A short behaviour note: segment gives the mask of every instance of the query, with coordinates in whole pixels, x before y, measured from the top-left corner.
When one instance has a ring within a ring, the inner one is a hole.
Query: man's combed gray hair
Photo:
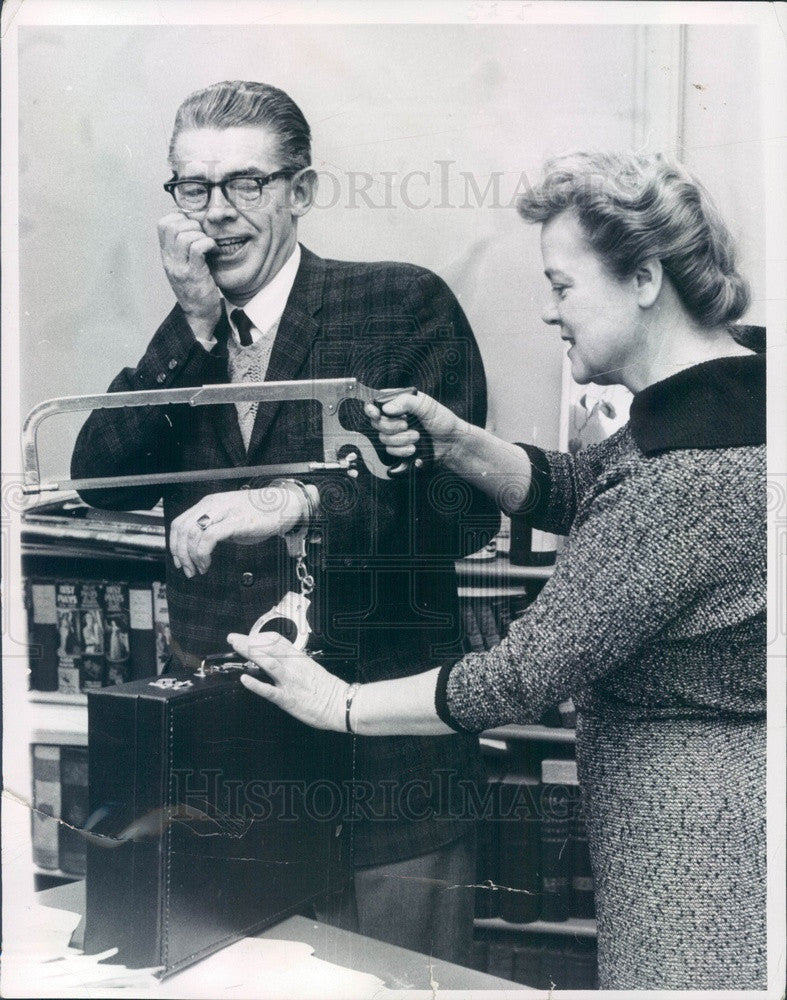
[[[178,135],[187,130],[203,128],[229,128],[239,126],[263,127],[277,135],[280,143],[281,167],[303,168],[311,165],[311,137],[309,125],[300,109],[285,92],[268,84],[246,81],[224,81],[190,94],[178,108],[169,149],[170,162],[174,159],[174,146]]]
[[[544,222],[567,209],[575,211],[588,242],[604,262],[609,271],[620,279],[629,278],[646,259],[658,258],[688,312],[701,325],[708,328],[732,323],[745,313],[750,300],[748,284],[736,269],[734,240],[707,190],[685,167],[661,154],[605,153],[577,153],[548,160],[542,182],[519,198],[518,213],[529,222]]]

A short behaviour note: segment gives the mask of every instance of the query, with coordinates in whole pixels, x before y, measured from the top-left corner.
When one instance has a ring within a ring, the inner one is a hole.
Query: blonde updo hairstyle
[[[730,232],[707,190],[685,167],[661,154],[605,153],[578,153],[547,160],[543,181],[520,197],[517,208],[526,221],[543,223],[567,209],[575,212],[588,242],[612,274],[621,280],[631,277],[645,260],[657,258],[688,313],[704,328],[727,326],[744,315],[750,300],[748,284],[735,268],[735,246]]]

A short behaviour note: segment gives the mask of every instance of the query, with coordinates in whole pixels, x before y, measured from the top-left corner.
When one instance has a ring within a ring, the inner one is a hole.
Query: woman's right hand
[[[381,442],[392,457],[403,459],[411,458],[415,453],[422,432],[408,425],[407,416],[414,417],[429,436],[434,461],[443,461],[457,446],[467,425],[449,409],[418,390],[416,393],[404,393],[378,406],[368,402],[363,409],[380,438]]]
[[[531,465],[527,452],[520,447],[501,440],[490,433],[463,420],[431,397],[419,392],[402,393],[379,405],[366,404],[364,410],[389,454],[400,460],[413,459],[421,432],[428,435],[434,461],[441,462],[448,471],[461,477],[490,497],[507,515],[516,512],[528,494],[531,484]],[[408,426],[408,417],[416,419],[422,431]]]

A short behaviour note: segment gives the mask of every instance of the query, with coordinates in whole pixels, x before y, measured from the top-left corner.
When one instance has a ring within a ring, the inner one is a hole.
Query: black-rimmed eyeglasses
[[[207,208],[214,188],[220,188],[225,199],[236,208],[241,210],[255,208],[262,202],[264,186],[281,177],[290,177],[297,173],[297,169],[287,168],[265,175],[246,175],[231,177],[219,182],[188,180],[171,180],[163,185],[164,189],[172,195],[178,207],[185,211],[197,212]]]

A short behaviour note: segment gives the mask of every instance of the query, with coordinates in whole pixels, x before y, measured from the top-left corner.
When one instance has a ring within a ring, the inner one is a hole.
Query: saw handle
[[[392,478],[401,478],[405,473],[417,471],[433,460],[433,451],[428,433],[417,418],[408,413],[405,417],[409,429],[414,429],[418,431],[419,437],[414,454],[410,457],[402,460],[397,464],[388,468],[388,476]],[[397,389],[381,390],[375,394],[374,404],[380,408],[385,403],[399,395],[405,393],[417,396],[418,388],[413,387],[406,389]]]

